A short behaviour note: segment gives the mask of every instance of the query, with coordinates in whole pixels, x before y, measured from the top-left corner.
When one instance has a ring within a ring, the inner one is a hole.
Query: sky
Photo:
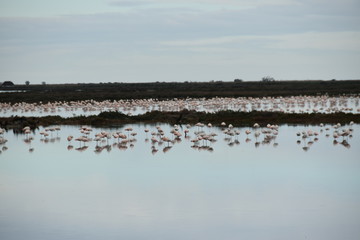
[[[183,0],[0,0],[0,81],[12,81],[18,85],[26,82],[35,83],[150,82],[219,81],[232,81],[238,78],[247,81],[256,81],[265,76],[270,76],[277,80],[360,79],[360,0]]]

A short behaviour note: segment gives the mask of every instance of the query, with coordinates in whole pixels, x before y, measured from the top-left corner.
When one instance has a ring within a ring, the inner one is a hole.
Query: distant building
[[[11,81],[4,81],[1,85],[1,87],[10,87],[14,86],[14,83]]]

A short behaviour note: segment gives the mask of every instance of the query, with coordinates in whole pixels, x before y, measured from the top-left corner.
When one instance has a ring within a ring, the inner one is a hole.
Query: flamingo
[[[169,143],[172,141],[167,137],[162,137],[162,139],[163,141],[168,143],[168,147],[169,147]]]
[[[188,132],[189,134],[189,129],[185,129],[184,132],[185,137],[186,139]]]
[[[148,135],[149,129],[144,129],[144,131],[146,134],[146,138],[148,138]]]
[[[30,132],[31,134],[31,130],[29,126],[27,126],[23,128],[23,132],[25,133],[27,140],[29,137]]]
[[[130,128],[127,128],[124,130],[128,132],[128,138],[129,136],[129,132],[134,130],[132,129],[134,128],[128,127]]]
[[[258,142],[257,139],[260,135],[261,133],[258,131],[257,130],[254,134],[254,135],[256,139],[256,143],[255,144]]]
[[[154,146],[151,147],[152,151],[151,152],[153,155],[158,152],[158,149]]]

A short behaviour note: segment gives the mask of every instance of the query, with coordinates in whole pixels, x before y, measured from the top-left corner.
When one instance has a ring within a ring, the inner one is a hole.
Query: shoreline
[[[255,111],[250,112],[222,111],[211,113],[184,110],[179,112],[167,112],[153,111],[139,115],[131,116],[117,112],[103,112],[97,115],[72,117],[66,118],[58,116],[30,117],[21,117],[17,116],[7,117],[0,117],[0,127],[7,129],[21,129],[29,125],[31,129],[35,129],[40,126],[61,125],[84,125],[96,127],[110,127],[120,126],[126,124],[134,124],[138,123],[149,124],[165,123],[182,125],[187,124],[195,124],[199,122],[206,123],[211,123],[215,126],[219,126],[223,121],[227,124],[231,124],[236,127],[251,127],[255,122],[262,126],[269,124],[275,124],[279,125],[284,124],[304,125],[327,124],[348,124],[352,121],[355,123],[360,123],[360,114],[344,113],[332,113],[328,114],[320,113],[287,113],[277,112]]]

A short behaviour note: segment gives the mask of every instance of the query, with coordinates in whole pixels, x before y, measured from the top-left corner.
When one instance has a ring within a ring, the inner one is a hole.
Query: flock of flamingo
[[[180,143],[184,140],[190,142],[191,148],[201,150],[214,151],[214,146],[217,141],[222,138],[229,146],[240,145],[240,134],[245,136],[244,142],[249,143],[254,142],[255,147],[272,144],[275,148],[278,145],[277,138],[279,134],[279,126],[269,124],[265,126],[261,126],[256,123],[251,127],[245,128],[237,128],[230,124],[223,123],[219,126],[214,126],[210,123],[206,124],[202,123],[198,123],[192,126],[190,125],[181,126],[175,125],[166,133],[161,126],[157,126],[152,129],[146,128],[142,129],[143,133],[141,134],[144,138],[145,142],[150,144],[149,150],[154,154],[158,152],[161,147],[163,152],[169,151],[174,146]],[[104,131],[95,132],[92,128],[85,126],[80,127],[76,135],[67,135],[68,144],[66,149],[70,150],[75,149],[79,151],[84,151],[88,149],[90,145],[95,145],[94,150],[97,154],[104,150],[111,151],[114,147],[123,150],[134,147],[137,141],[138,133],[131,127],[127,127],[121,130],[117,130],[112,132]],[[350,147],[349,140],[353,135],[354,130],[353,127],[354,121],[346,125],[337,124],[332,126],[322,124],[316,126],[316,130],[309,129],[305,129],[296,133],[297,137],[297,144],[301,145],[304,151],[308,151],[313,144],[319,141],[319,137],[323,135],[327,138],[332,137],[334,145],[340,144],[348,148]],[[55,126],[36,131],[27,126],[22,129],[22,133],[24,136],[24,142],[29,145],[29,153],[35,150],[30,143],[36,139],[37,131],[40,136],[40,141],[46,143],[60,141],[59,133],[61,130],[61,126]],[[5,129],[0,128],[0,145],[2,145],[0,153],[9,149],[6,145],[7,140],[4,135],[7,133]]]
[[[301,96],[279,97],[271,97],[255,98],[251,97],[227,98],[212,98],[208,99],[202,98],[172,99],[168,100],[146,99],[108,101],[83,100],[85,101],[73,101],[67,102],[63,101],[48,103],[27,103],[23,102],[11,104],[12,103],[0,103],[0,116],[23,115],[65,115],[70,116],[95,114],[104,111],[119,111],[130,115],[135,114],[141,114],[146,112],[155,110],[164,111],[180,111],[186,109],[199,111],[214,112],[224,110],[230,110],[246,112],[257,110],[258,111],[264,111],[292,113],[313,113],[311,112],[330,113],[343,112],[360,113],[360,95],[348,95],[333,97],[324,95],[322,96]]]

